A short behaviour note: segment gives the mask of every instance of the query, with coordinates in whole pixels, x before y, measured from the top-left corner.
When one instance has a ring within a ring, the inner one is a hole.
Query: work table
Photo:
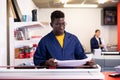
[[[41,80],[45,79],[49,80],[47,79],[62,79],[60,80],[67,79],[72,79],[76,80],[74,79],[84,80],[82,79],[87,80],[92,80],[90,79],[95,80],[102,80],[104,79],[104,75],[100,72],[101,69],[99,65],[96,65],[99,67],[95,69],[90,68],[76,69],[45,69],[47,68],[39,69],[0,69],[0,79],[7,79],[5,80],[10,79],[41,79]]]

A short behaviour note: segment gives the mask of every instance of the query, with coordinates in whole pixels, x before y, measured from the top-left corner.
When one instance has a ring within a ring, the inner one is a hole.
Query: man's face
[[[51,24],[52,27],[55,34],[56,35],[60,35],[64,34],[65,24],[64,18],[56,18],[58,19],[54,19],[54,20]]]

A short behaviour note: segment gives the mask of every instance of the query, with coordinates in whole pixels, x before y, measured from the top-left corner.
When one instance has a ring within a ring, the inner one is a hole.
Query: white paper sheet
[[[94,57],[100,57],[101,55],[101,51],[102,53],[101,49],[94,49]]]
[[[54,62],[58,62],[57,63],[58,66],[67,67],[71,67],[84,66],[82,65],[86,64],[86,62],[91,60],[90,56],[89,58],[84,59],[80,60],[56,60],[56,58]]]
[[[114,67],[116,71],[116,72],[120,73],[120,65],[117,65],[119,66]]]

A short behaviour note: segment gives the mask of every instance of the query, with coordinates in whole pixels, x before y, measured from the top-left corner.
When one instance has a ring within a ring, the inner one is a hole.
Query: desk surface
[[[26,69],[28,70],[24,69],[26,70],[20,69],[8,69],[10,70],[6,69],[8,70],[0,70],[0,79],[41,79],[41,80],[45,79],[49,80],[48,79],[52,80],[53,79],[62,79],[60,80],[67,79],[71,79],[76,80],[74,79],[84,80],[82,79],[87,80],[85,79],[90,80],[99,80],[104,79],[104,75],[100,72],[92,71],[92,72],[84,70],[85,69],[79,70],[81,69],[77,70],[79,69],[75,70],[71,69],[47,69],[49,70],[45,69]]]
[[[116,72],[103,72],[104,76],[105,76],[105,80],[120,80],[120,77],[118,77],[114,78],[109,76],[109,74],[114,73]]]

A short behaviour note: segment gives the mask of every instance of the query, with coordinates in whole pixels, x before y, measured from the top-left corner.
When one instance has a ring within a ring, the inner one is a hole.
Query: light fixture
[[[59,0],[61,1],[61,3],[65,4],[69,1],[67,0]]]
[[[109,0],[98,0],[98,1],[99,4],[103,4]]]
[[[95,8],[99,6],[95,4],[64,4],[64,7],[72,7],[70,8],[74,7],[72,8],[79,7],[89,7],[87,8],[91,7],[94,7]]]

